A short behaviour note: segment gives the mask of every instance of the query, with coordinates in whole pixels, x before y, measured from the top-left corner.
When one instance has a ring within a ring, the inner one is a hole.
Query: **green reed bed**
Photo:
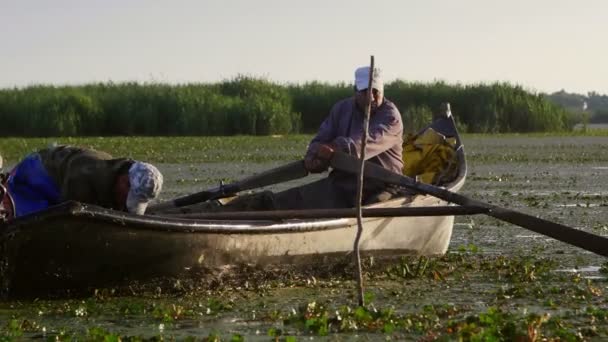
[[[264,79],[240,76],[233,79],[215,83],[200,83],[173,85],[158,83],[103,83],[68,86],[35,85],[22,88],[0,89],[0,136],[60,136],[133,135],[156,136],[217,135],[259,135],[315,132],[337,100],[353,95],[352,85],[315,82],[300,84],[276,84]],[[463,85],[459,84],[406,82],[398,80],[385,85],[386,97],[392,100],[402,113],[407,131],[412,131],[428,121],[442,102],[450,102],[460,128],[464,131],[485,133],[567,131],[582,120],[579,113],[569,113],[563,108],[548,101],[544,95],[505,83]]]

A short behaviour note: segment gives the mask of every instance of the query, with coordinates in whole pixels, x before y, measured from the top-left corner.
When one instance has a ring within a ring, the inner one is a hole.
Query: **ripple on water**
[[[573,273],[581,273],[583,278],[588,279],[607,279],[608,277],[606,275],[600,274],[601,266],[596,266],[591,265],[587,266],[572,268],[568,268],[558,269],[554,272]]]

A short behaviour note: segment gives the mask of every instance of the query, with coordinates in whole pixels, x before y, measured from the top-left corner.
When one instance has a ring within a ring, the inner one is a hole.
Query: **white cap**
[[[126,205],[129,212],[141,215],[145,213],[147,206],[150,201],[158,196],[162,188],[163,180],[163,176],[155,166],[144,162],[134,162],[129,171],[129,177],[130,187],[127,198]]]
[[[369,74],[370,66],[363,66],[365,67],[360,67],[356,69],[355,74],[355,86],[358,92],[368,88],[369,80]],[[377,90],[383,93],[383,83],[381,75],[381,70],[377,68],[374,68],[373,78],[372,83],[372,88]]]

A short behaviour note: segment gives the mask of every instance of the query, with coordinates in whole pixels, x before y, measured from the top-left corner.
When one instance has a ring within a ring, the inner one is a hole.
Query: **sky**
[[[372,1],[348,0],[215,0],[157,0],[0,0],[0,88],[21,87],[36,84],[81,84],[93,82],[124,81],[182,83],[216,82],[242,75],[261,77],[280,83],[329,82],[352,82],[356,67],[369,64],[372,54],[387,83],[396,80],[428,82],[436,80],[462,84],[508,82],[535,92],[552,92],[562,90],[584,94],[590,91],[608,95],[608,0],[419,0],[376,0]]]

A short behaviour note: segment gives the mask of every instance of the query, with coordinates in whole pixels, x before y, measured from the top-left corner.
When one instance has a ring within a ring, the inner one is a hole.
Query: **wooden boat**
[[[193,269],[240,263],[293,263],[315,255],[342,255],[351,253],[357,228],[356,219],[350,212],[342,211],[347,217],[335,217],[339,211],[327,211],[315,218],[265,219],[234,213],[232,219],[179,217],[170,215],[158,216],[139,216],[74,202],[68,202],[41,212],[0,224],[0,288],[9,293],[43,293],[48,289],[100,286],[128,280],[143,280],[150,277],[179,276]],[[415,194],[368,206],[366,216],[363,220],[364,228],[359,247],[363,253],[440,255],[446,252],[451,238],[454,217],[444,201],[431,196]],[[452,191],[458,191],[464,183],[467,171],[464,151],[451,114],[437,119],[429,127],[446,136],[456,138],[457,176],[443,186]],[[434,207],[444,208],[435,212],[413,212],[416,208],[424,210]],[[409,215],[436,215],[432,216],[407,216],[407,210],[411,211]]]

